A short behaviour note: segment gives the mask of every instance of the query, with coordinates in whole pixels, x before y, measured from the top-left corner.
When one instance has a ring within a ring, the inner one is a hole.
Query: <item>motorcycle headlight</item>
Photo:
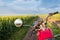
[[[16,19],[14,22],[15,26],[17,27],[21,27],[23,22],[22,21],[21,19]]]

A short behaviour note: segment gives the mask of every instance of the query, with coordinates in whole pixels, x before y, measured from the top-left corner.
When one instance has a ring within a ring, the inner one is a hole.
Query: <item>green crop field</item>
[[[0,40],[23,40],[23,39],[25,36],[27,32],[30,27],[29,26],[25,26],[17,27],[14,25],[14,20],[20,18],[18,19],[22,19],[23,20],[23,24],[32,25],[32,24],[36,18],[36,16],[0,16]],[[56,35],[56,34],[60,34],[60,28],[57,28],[52,24],[48,22],[47,26],[51,28],[53,30],[53,34]],[[56,14],[58,15],[54,15],[54,16],[50,18],[55,19],[59,19],[59,21],[60,21],[59,17],[60,19],[60,14]],[[45,20],[45,19],[47,15],[37,15],[39,16]]]
[[[14,22],[14,20],[18,18],[22,20],[23,20],[23,24],[25,24],[29,25],[27,24],[31,25],[32,25],[32,24],[36,17],[34,16],[0,16],[0,40],[22,40],[27,32],[29,28],[29,26],[25,26],[27,27],[23,26],[19,28],[20,27],[15,27]]]

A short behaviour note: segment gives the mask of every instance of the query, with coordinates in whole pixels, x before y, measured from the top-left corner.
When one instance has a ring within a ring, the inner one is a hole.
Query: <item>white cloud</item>
[[[56,7],[57,8],[52,9],[54,8],[48,8],[40,7],[38,10],[39,13],[50,13],[58,11],[60,11],[60,9]]]
[[[7,4],[7,6],[13,8],[11,9],[20,10],[36,10],[37,6],[40,5],[41,5],[42,1],[41,0],[37,2],[38,1],[33,0],[29,1],[20,0],[16,0],[11,3]]]
[[[34,0],[28,1],[20,0],[16,0],[11,3],[12,4],[22,4],[26,3],[25,4],[29,3],[33,3],[32,4],[37,2],[37,1]],[[38,2],[40,3],[41,5],[42,0],[41,0],[39,1]]]
[[[30,13],[30,12],[34,13],[32,12],[36,13],[34,12],[43,13],[48,13],[58,11],[60,11],[60,4],[55,4],[58,5],[58,6],[54,8],[50,8],[50,6],[49,5],[44,7],[42,5],[43,1],[42,3],[42,0],[37,1],[35,0],[26,0],[28,1],[20,0],[15,0],[9,3],[7,2],[8,3],[1,1],[3,0],[0,0],[0,6],[4,6],[5,4],[6,8],[5,7],[3,8],[0,7],[0,13],[10,13],[8,14],[12,13],[16,13],[14,12],[17,11],[17,13],[21,13],[23,12],[26,13],[24,12]],[[54,4],[50,4],[53,5],[54,7]]]
[[[0,15],[5,15],[12,14],[16,14],[10,10],[10,9],[5,7],[4,9],[4,7],[0,7]]]
[[[16,1],[12,1],[11,3],[6,4],[6,6],[10,9],[12,9],[9,11],[13,11],[15,13],[17,10],[17,13],[21,12],[19,13],[23,12],[21,13],[25,12],[29,12],[30,10],[30,12],[37,11],[37,4],[38,2],[37,2],[33,0],[29,1],[19,0],[14,0]],[[40,0],[39,2],[40,3]],[[40,5],[40,4],[39,4],[39,5]]]

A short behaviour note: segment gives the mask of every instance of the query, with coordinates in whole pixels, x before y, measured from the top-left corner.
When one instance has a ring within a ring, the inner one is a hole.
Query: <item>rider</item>
[[[38,36],[38,40],[53,40],[53,34],[51,29],[45,26],[45,24],[42,18],[41,17],[39,21],[38,19],[38,22],[39,26],[38,24],[39,27],[37,35]]]

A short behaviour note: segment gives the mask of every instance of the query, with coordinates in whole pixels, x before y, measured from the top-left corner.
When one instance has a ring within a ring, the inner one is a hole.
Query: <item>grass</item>
[[[13,34],[9,40],[23,40],[23,39],[25,36],[30,27],[28,26],[23,26],[20,30]],[[26,24],[31,24],[32,26],[32,22],[35,20],[32,18],[28,20],[27,20]],[[32,19],[32,20],[31,21],[31,19]],[[29,20],[30,20],[30,21],[29,22]]]
[[[22,27],[24,28],[20,28],[22,29],[13,34],[9,40],[22,40],[26,34],[29,28],[30,27]]]
[[[23,40],[23,39],[25,36],[29,28],[28,26],[23,26],[20,28],[15,27],[14,22],[14,20],[18,18],[23,20],[24,23],[23,24],[33,25],[32,24],[33,22],[36,18],[36,16],[0,16],[0,40]],[[48,22],[47,26],[51,28],[53,32],[54,35],[59,34],[60,34],[60,28],[57,28],[52,24]],[[60,14],[58,14],[53,16],[50,18],[54,20],[55,19],[59,19],[60,21]],[[37,16],[39,16],[45,20],[45,19],[47,15],[48,14],[44,15],[45,14],[41,15],[43,14],[39,15]],[[57,40],[58,40],[58,39],[57,38]]]
[[[18,18],[23,20],[23,24],[32,25],[33,22],[36,17],[37,16],[4,16],[0,17],[0,40],[22,40],[26,34],[29,28],[30,27],[24,26],[17,28],[14,24],[14,20]]]

